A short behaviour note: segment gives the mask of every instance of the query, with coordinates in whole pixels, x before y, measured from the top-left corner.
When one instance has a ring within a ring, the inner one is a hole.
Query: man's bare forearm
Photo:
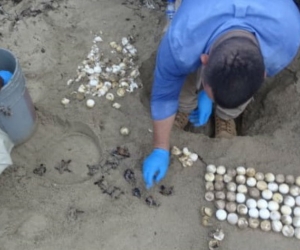
[[[169,150],[170,146],[169,139],[170,141],[170,136],[171,132],[175,117],[175,115],[171,116],[166,119],[158,121],[153,121],[154,135],[153,140],[154,140],[153,144],[154,148],[160,148],[164,149]]]

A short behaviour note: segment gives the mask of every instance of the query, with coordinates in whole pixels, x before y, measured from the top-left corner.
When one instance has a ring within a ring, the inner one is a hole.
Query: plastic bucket
[[[35,109],[28,91],[25,85],[26,81],[18,61],[13,54],[9,51],[4,49],[0,49],[0,70],[7,70],[13,73],[13,75],[9,82],[0,90],[0,128],[7,133],[10,138],[15,145],[21,144],[31,137],[35,130],[37,122]]]

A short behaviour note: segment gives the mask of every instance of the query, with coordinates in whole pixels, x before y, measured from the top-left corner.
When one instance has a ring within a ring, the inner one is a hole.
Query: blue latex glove
[[[12,73],[8,71],[2,70],[0,70],[0,77],[3,79],[4,83],[3,85],[6,85],[8,83],[12,76]]]
[[[202,126],[207,123],[212,112],[213,103],[204,90],[202,90],[198,95],[198,107],[194,111],[193,110],[189,116],[189,119],[192,124],[196,127]]]
[[[143,167],[143,176],[146,186],[147,190],[153,186],[153,181],[158,182],[162,180],[165,176],[167,172],[169,165],[169,160],[170,156],[168,151],[164,149],[157,148],[152,151],[152,153],[144,160]]]

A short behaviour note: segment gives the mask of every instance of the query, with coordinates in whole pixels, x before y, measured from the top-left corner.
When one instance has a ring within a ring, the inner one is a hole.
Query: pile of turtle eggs
[[[236,225],[242,229],[249,227],[256,229],[259,228],[264,231],[269,231],[280,232],[287,237],[295,237],[300,240],[300,176],[296,178],[292,175],[287,175],[268,173],[256,172],[255,168],[247,168],[240,166],[234,169],[228,169],[223,166],[217,166],[211,164],[206,167],[205,180],[205,189],[206,187],[205,199],[214,203],[217,209],[216,214],[217,219],[221,221],[227,220],[229,224]]]

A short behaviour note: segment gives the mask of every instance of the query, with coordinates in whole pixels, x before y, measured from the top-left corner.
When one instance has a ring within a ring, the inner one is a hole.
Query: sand
[[[164,23],[164,15],[160,8],[152,9],[139,5],[140,1],[95,0],[43,1],[39,0],[15,1],[1,0],[0,19],[1,47],[10,49],[18,57],[27,80],[27,85],[38,113],[38,129],[29,141],[15,148],[12,153],[14,165],[5,170],[0,177],[0,249],[4,250],[103,249],[143,249],[147,250],[158,249],[207,249],[208,232],[212,229],[201,226],[199,210],[202,205],[213,206],[204,200],[204,163],[199,161],[192,167],[183,169],[177,160],[173,159],[167,176],[161,184],[174,187],[174,195],[162,197],[157,186],[150,190],[145,190],[141,175],[142,160],[151,150],[152,134],[148,131],[151,127],[149,108],[149,98],[155,53]],[[240,136],[230,140],[211,139],[207,134],[173,130],[171,144],[180,147],[186,146],[201,155],[206,163],[221,164],[230,167],[242,165],[266,172],[300,175],[299,164],[299,154],[300,84],[297,78],[298,58],[288,68],[276,77],[267,81],[245,113],[241,122]],[[78,84],[67,86],[66,82],[73,77],[76,69],[89,51],[95,33],[101,30],[104,43],[120,40],[124,36],[133,35],[136,39],[143,88],[119,100],[122,106],[120,110],[114,110],[104,98],[96,99],[96,107],[88,110],[82,101],[72,101],[66,108],[61,105],[61,99],[77,88]],[[284,249],[299,249],[299,242],[295,239],[289,239],[274,233],[264,233],[259,230],[241,230],[226,223],[215,223],[223,228],[226,235],[220,249],[263,249],[267,250]],[[127,146],[131,156],[119,161],[117,166],[105,164],[105,160],[114,161],[109,153],[118,146]],[[70,172],[64,171],[61,175],[55,167],[62,161],[71,159]],[[136,184],[128,183],[122,175],[129,167],[135,172]],[[148,207],[143,200],[150,195],[160,203],[159,207]],[[88,175],[88,165],[102,166],[94,176]],[[43,163],[47,171],[40,176],[32,172]],[[128,136],[121,136],[118,129],[126,125],[131,131]],[[132,196],[131,191],[134,187],[140,188],[142,195],[140,199]],[[115,187],[115,193],[111,196],[102,192],[100,186],[109,192]],[[100,185],[94,185],[103,177],[106,181]]]

